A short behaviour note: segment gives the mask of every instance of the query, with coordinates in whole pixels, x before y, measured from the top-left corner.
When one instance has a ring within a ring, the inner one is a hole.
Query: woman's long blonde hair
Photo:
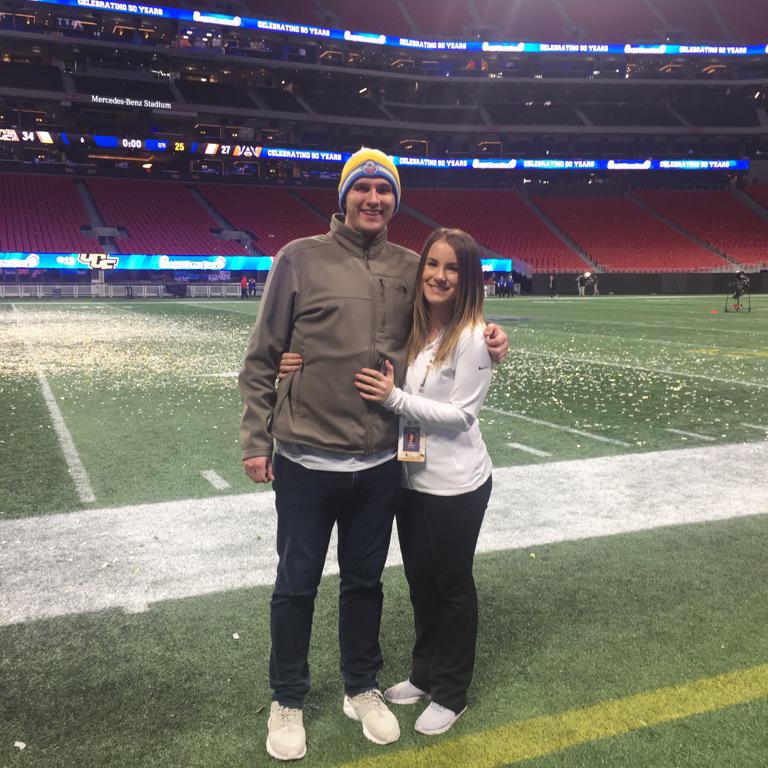
[[[436,242],[444,241],[451,247],[456,255],[458,266],[458,283],[451,317],[443,329],[433,363],[438,364],[447,359],[453,352],[463,331],[467,328],[485,324],[483,314],[484,290],[482,269],[478,245],[469,234],[459,229],[439,228],[434,231],[427,240],[422,250],[418,269],[413,314],[413,321],[408,347],[408,363],[412,362],[427,344],[430,331],[429,306],[424,298],[423,285],[423,275],[429,251]]]

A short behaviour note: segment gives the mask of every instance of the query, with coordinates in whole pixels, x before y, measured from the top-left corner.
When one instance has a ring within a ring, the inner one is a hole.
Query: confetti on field
[[[128,313],[117,308],[98,305],[24,309],[17,313],[0,313],[0,375],[17,376],[34,376],[35,362],[50,376],[74,374],[102,382],[109,380],[137,385],[156,386],[158,382],[173,377],[202,377],[198,386],[210,386],[208,373],[239,368],[249,330],[228,319],[195,316],[171,317],[167,315]],[[25,343],[35,350],[36,361],[23,352]]]

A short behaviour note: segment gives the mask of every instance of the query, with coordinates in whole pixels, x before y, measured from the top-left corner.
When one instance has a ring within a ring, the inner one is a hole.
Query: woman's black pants
[[[491,491],[492,481],[490,477],[481,487],[471,492],[454,496],[439,496],[403,489],[396,517],[399,540],[414,613],[415,634],[410,681],[419,688],[430,693],[433,701],[458,713],[466,706],[466,693],[473,675],[478,618],[477,595],[472,571],[474,555],[479,533]]]

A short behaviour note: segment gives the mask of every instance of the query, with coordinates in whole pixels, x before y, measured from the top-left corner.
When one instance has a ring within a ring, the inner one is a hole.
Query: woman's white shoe
[[[409,680],[405,680],[387,689],[384,694],[387,701],[396,704],[405,705],[418,703],[427,693],[414,685]]]
[[[431,702],[418,718],[415,723],[414,727],[417,732],[427,735],[436,735],[444,733],[449,730],[462,714],[466,711],[466,707],[457,713],[434,702]]]

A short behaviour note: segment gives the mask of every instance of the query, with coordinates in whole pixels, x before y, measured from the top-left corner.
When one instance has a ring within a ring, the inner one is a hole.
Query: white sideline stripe
[[[601,442],[617,445],[624,447],[631,447],[631,444],[625,442],[620,440],[606,437],[585,431],[532,417],[514,413],[490,406],[484,406],[482,410],[493,412],[498,414],[532,423],[538,424],[553,429],[581,436]]]
[[[768,426],[758,425],[747,423],[741,422],[740,426],[747,428],[759,430],[763,431],[768,432]]]
[[[0,626],[57,616],[122,607],[129,611],[145,610],[152,602],[272,584],[276,567],[274,494],[270,491],[91,510],[0,522]],[[768,441],[759,441],[501,468],[494,470],[492,494],[478,544],[480,552],[539,547],[554,543],[763,514],[768,510]],[[397,539],[394,535],[387,565],[401,563]],[[339,573],[333,554],[326,563],[325,574]],[[401,574],[386,572],[383,579],[402,578]]]
[[[554,353],[529,351],[519,348],[516,352],[533,356],[553,358],[565,361],[633,370],[669,376],[677,376],[685,378],[691,378],[763,389],[768,389],[768,384],[748,381],[724,378],[667,369],[660,369],[589,358],[585,358]]]
[[[506,444],[507,446],[539,457],[549,457],[552,455],[550,453],[514,442],[510,442]]]
[[[666,428],[665,431],[675,434],[687,437],[698,439],[705,441],[712,442],[717,441],[714,437],[693,432],[681,430],[673,428]]]
[[[215,470],[210,469],[208,470],[201,470],[200,474],[206,480],[215,488],[218,490],[224,490],[231,487],[229,483],[220,476]]]
[[[57,435],[64,458],[81,502],[86,503],[91,503],[96,501],[89,477],[80,457],[57,402],[41,367],[36,361],[34,350],[28,340],[24,337],[18,310],[15,305],[11,304],[15,320],[21,331],[23,342],[30,358],[33,362],[42,394],[48,408],[54,429]]]

